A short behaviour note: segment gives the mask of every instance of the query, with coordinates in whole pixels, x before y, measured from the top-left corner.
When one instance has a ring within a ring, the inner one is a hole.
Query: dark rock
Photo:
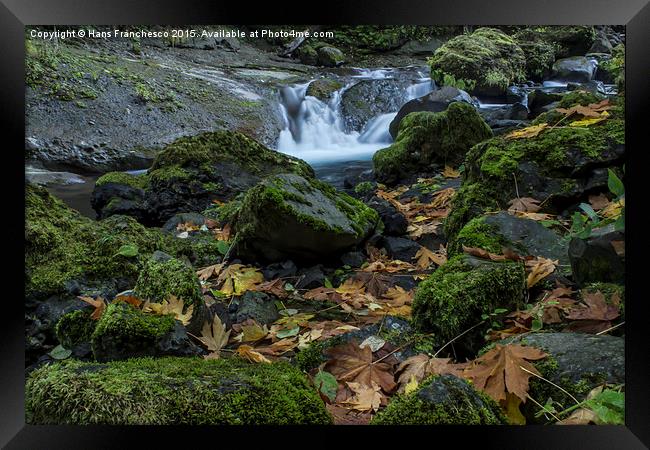
[[[509,86],[506,90],[506,99],[507,103],[520,103],[525,104],[528,95],[527,91],[524,87],[518,86],[512,85],[514,86]]]
[[[146,220],[147,214],[147,206],[145,202],[145,190],[124,184],[119,184],[110,182],[100,185],[96,185],[91,197],[91,206],[97,213],[99,219],[103,219],[118,214],[131,216],[140,221]]]
[[[215,300],[209,307],[210,317],[218,316],[224,326],[227,330],[231,328],[232,324],[231,317],[228,311],[228,305]]]
[[[571,83],[571,82],[567,84],[567,90],[570,91],[578,90],[582,90],[596,94],[606,94],[607,92],[605,88],[603,81],[591,80],[585,83]]]
[[[272,279],[291,277],[295,276],[297,272],[297,268],[294,262],[290,260],[282,262],[269,264],[262,272],[266,280],[274,280]]]
[[[403,214],[387,201],[378,197],[372,197],[372,199],[366,204],[377,212],[384,225],[384,230],[383,234],[391,236],[401,236],[405,234],[408,226],[408,222]]]
[[[581,285],[592,282],[603,282],[624,283],[625,279],[625,260],[624,256],[619,256],[612,245],[612,241],[624,241],[624,233],[616,231],[605,232],[597,233],[586,239],[573,238],[569,245],[569,256],[572,269],[574,280]]]
[[[335,67],[339,66],[345,62],[345,57],[342,52],[338,49],[334,47],[328,46],[324,46],[317,49],[318,58],[318,63],[323,66],[328,67]]]
[[[261,292],[247,291],[243,296],[233,299],[228,308],[228,312],[232,323],[241,323],[248,319],[253,319],[261,325],[269,325],[275,321],[280,317],[275,302],[275,298],[266,294]]]
[[[557,60],[553,65],[553,75],[555,79],[566,81],[578,82],[583,83],[592,80],[595,74],[597,66],[596,60],[594,59],[583,57],[570,57]]]
[[[411,40],[402,45],[402,46],[394,52],[397,54],[402,54],[414,56],[430,56],[433,52],[444,44],[448,40],[449,36],[433,36],[423,40]]]
[[[345,265],[347,265],[353,268],[357,268],[361,267],[366,260],[366,258],[363,253],[364,252],[358,251],[353,251],[343,254],[341,257],[341,262]]]
[[[389,127],[389,131],[394,140],[397,136],[400,122],[406,115],[412,112],[428,111],[431,112],[441,112],[446,110],[450,103],[458,101],[468,103],[477,107],[476,101],[472,99],[468,93],[459,89],[449,86],[445,86],[424,96],[410,101],[403,105],[399,110],[396,116],[391,123]]]
[[[513,120],[520,121],[527,120],[529,111],[527,107],[520,103],[514,103],[509,105],[500,107],[487,107],[478,109],[479,113],[490,127],[495,128],[498,124],[502,124],[505,121],[509,121]]]
[[[613,48],[612,44],[607,36],[605,31],[601,29],[597,29],[595,34],[596,34],[594,42],[590,48],[587,53],[611,53]]]
[[[561,100],[562,96],[561,94],[553,93],[546,90],[540,89],[536,89],[528,94],[528,100],[527,104],[532,116],[536,116],[542,112],[541,108],[550,104]]]
[[[323,270],[323,265],[317,265],[306,269],[302,269],[297,273],[300,277],[296,284],[296,288],[301,289],[311,289],[323,286],[325,282],[326,276]]]
[[[163,230],[168,232],[175,233],[179,224],[189,223],[199,227],[205,224],[205,217],[198,213],[180,213],[171,217],[162,227]]]
[[[385,248],[390,258],[407,262],[410,262],[415,256],[421,247],[419,244],[409,239],[399,237],[387,236],[383,240],[383,248]]]
[[[376,80],[363,80],[344,91],[342,95],[340,108],[345,127],[348,132],[357,131],[361,131],[368,122],[375,117],[381,114],[397,111],[406,99],[406,92],[405,88],[408,84],[407,80],[387,79],[378,79]]]

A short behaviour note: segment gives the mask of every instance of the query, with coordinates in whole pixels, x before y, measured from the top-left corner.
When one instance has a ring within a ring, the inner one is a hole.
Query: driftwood
[[[295,51],[306,39],[305,36],[299,36],[293,40],[287,45],[286,45],[284,49],[277,53],[280,56],[286,57]]]

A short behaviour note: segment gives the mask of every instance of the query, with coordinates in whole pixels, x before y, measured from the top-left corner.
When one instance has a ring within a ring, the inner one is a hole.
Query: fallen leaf
[[[589,203],[595,211],[599,211],[607,207],[611,203],[605,194],[600,194],[598,195],[590,195],[588,198]]]
[[[251,362],[260,363],[266,363],[270,364],[272,362],[260,353],[254,350],[252,346],[246,345],[240,345],[237,349],[235,353],[240,356],[247,359]]]
[[[381,387],[373,380],[371,380],[371,386],[366,386],[360,383],[354,382],[347,382],[348,387],[355,393],[354,397],[342,403],[348,405],[353,409],[363,412],[368,411],[376,411],[379,409],[382,399]]]
[[[204,268],[197,271],[196,273],[198,277],[201,281],[205,281],[214,276],[218,276],[223,268],[224,264],[216,264]]]
[[[134,296],[130,295],[121,295],[116,297],[113,301],[113,303],[126,303],[138,308],[143,304],[143,301]]]
[[[426,269],[433,263],[440,266],[446,263],[447,259],[446,255],[435,253],[422,245],[416,254],[414,258],[417,258],[416,266],[421,269]]]
[[[608,305],[602,292],[597,291],[595,292],[583,293],[583,299],[584,305],[575,305],[566,316],[567,319],[577,321],[569,324],[568,330],[575,331],[593,333],[597,333],[611,327],[611,321],[619,317],[619,307],[613,304]]]
[[[462,245],[463,252],[476,257],[484,259],[488,259],[494,261],[503,261],[507,260],[518,261],[522,260],[522,258],[510,249],[504,249],[504,254],[499,255],[492,253],[480,248],[469,247]]]
[[[497,344],[493,348],[477,359],[464,372],[462,376],[471,380],[476,388],[483,391],[496,401],[506,400],[506,394],[511,393],[517,396],[521,401],[525,403],[529,384],[530,372],[540,375],[536,368],[529,361],[539,360],[544,358],[548,355],[537,348],[511,344],[503,345]],[[524,371],[522,367],[529,371]]]
[[[279,298],[283,299],[288,297],[289,293],[284,288],[284,281],[281,279],[277,279],[268,281],[258,285],[253,286],[251,290],[263,292],[272,294]]]
[[[383,297],[389,301],[391,305],[396,307],[401,306],[407,304],[411,304],[413,299],[413,291],[405,291],[401,286],[395,286],[390,288],[384,293]]]
[[[371,335],[362,342],[359,346],[362,349],[366,347],[366,346],[370,348],[373,353],[378,351],[380,349],[386,344],[385,340],[377,336]]]
[[[528,212],[535,213],[541,209],[539,200],[533,198],[527,197],[512,199],[509,203],[511,205],[507,212]]]
[[[525,262],[526,266],[529,271],[527,279],[527,287],[530,288],[549,275],[554,272],[556,267],[559,263],[559,261],[540,257],[536,257]]]
[[[354,342],[351,342],[330,348],[324,351],[325,355],[330,358],[325,365],[325,369],[331,373],[340,381],[350,381],[359,383],[364,386],[371,387],[373,381],[383,389],[385,393],[389,393],[396,387],[391,370],[391,365],[385,362],[373,362],[373,353],[370,347],[360,348],[358,344]]]
[[[262,274],[258,269],[251,267],[246,267],[240,264],[232,264],[224,269],[220,274],[217,280],[217,285],[220,285],[220,291],[227,295],[240,295],[245,292],[254,288],[255,286],[264,282],[264,278]]]
[[[538,135],[546,128],[548,127],[548,123],[541,123],[543,124],[535,125],[516,130],[511,132],[504,137],[507,139],[515,139],[536,137]]]
[[[99,320],[102,315],[106,309],[107,305],[102,297],[98,297],[95,299],[91,297],[87,296],[79,296],[78,298],[83,301],[91,305],[95,308],[90,317],[91,319],[95,320]]]
[[[193,314],[194,308],[193,304],[189,306],[185,312],[183,312],[185,306],[183,300],[171,294],[168,299],[158,303],[152,303],[147,300],[143,306],[143,312],[152,312],[157,315],[174,315],[174,317],[186,326],[189,324]]]
[[[444,171],[443,169],[442,175],[447,178],[456,178],[460,177],[460,172],[456,170],[449,166],[445,166]]]
[[[227,344],[230,335],[230,331],[226,331],[225,327],[222,323],[218,315],[215,314],[211,325],[207,320],[202,327],[201,336],[196,338],[201,341],[211,353],[204,358],[208,359],[214,359],[219,358],[221,349]]]
[[[436,375],[451,374],[457,376],[462,376],[463,369],[467,368],[467,364],[452,364],[450,358],[432,358],[424,354],[419,354],[408,358],[399,365],[396,371],[399,386],[398,393],[406,392],[406,388],[409,383],[413,384],[413,379],[417,384],[432,375]]]

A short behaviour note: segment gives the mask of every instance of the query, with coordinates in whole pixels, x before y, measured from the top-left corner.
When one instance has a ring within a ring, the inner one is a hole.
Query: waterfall
[[[376,151],[389,145],[393,141],[388,131],[390,122],[394,119],[397,111],[379,115],[370,120],[360,132],[346,132],[340,110],[341,98],[345,91],[361,79],[379,80],[401,75],[398,69],[358,69],[343,88],[333,93],[329,101],[325,102],[306,94],[310,82],[281,88],[280,93],[280,105],[285,125],[279,136],[277,148],[281,152],[298,157],[310,163],[324,163],[336,161],[369,160]],[[420,97],[432,91],[434,87],[431,79],[420,71],[405,90],[405,101]]]

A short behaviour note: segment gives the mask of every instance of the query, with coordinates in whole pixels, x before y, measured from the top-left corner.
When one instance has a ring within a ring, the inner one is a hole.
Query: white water
[[[382,79],[395,77],[399,71],[395,69],[360,69],[352,76],[353,80],[340,90],[334,93],[330,101],[326,103],[306,94],[309,83],[283,88],[280,93],[282,113],[286,127],[280,133],[277,146],[279,151],[302,159],[310,163],[323,163],[337,161],[368,160],[378,150],[386,147],[393,141],[387,129],[398,111],[382,114],[370,120],[361,132],[346,132],[340,112],[341,97],[344,91],[353,85],[360,79]],[[431,80],[423,74],[418,74],[418,78],[414,79],[412,84],[406,88],[405,102],[424,95],[432,91],[433,87]]]

